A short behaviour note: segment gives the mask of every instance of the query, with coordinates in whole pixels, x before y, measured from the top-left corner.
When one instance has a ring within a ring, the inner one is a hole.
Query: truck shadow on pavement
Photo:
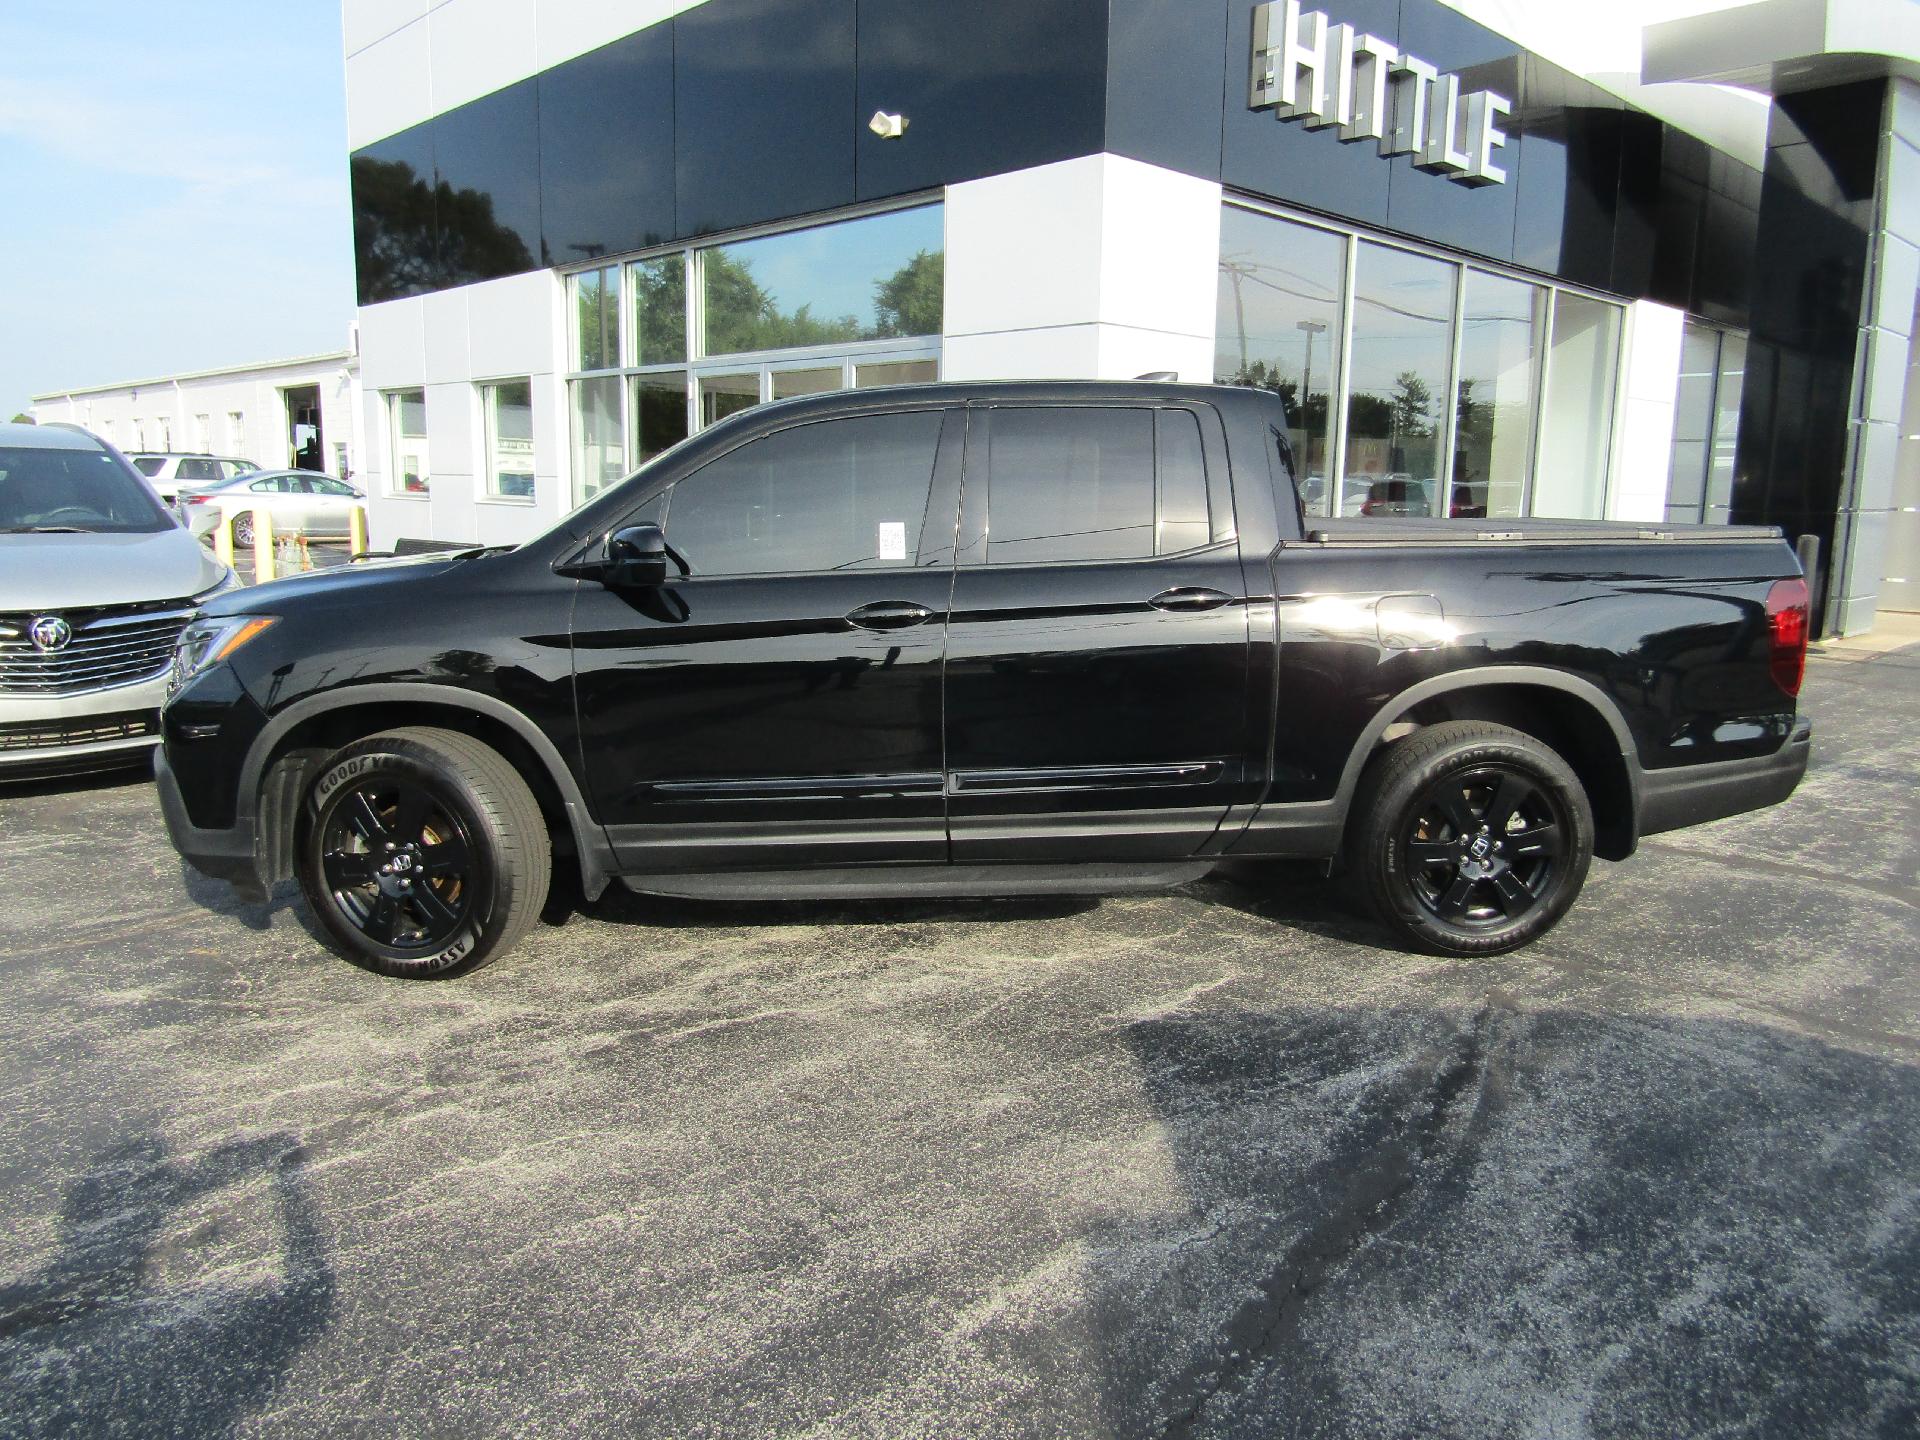
[[[171,1155],[166,1141],[150,1131],[109,1146],[66,1189],[59,1220],[60,1250],[39,1272],[0,1287],[0,1386],[6,1397],[0,1433],[220,1437],[266,1399],[300,1350],[328,1327],[334,1309],[334,1281],[320,1217],[301,1173],[302,1150],[285,1133],[227,1142],[192,1158]]]

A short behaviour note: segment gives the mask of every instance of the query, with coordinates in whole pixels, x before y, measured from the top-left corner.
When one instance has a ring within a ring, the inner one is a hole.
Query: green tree
[[[1400,440],[1430,437],[1433,433],[1433,401],[1430,387],[1415,371],[1403,371],[1396,377],[1391,403],[1395,437]]]
[[[13,423],[31,424],[36,423],[31,415],[21,411],[13,416]]]
[[[405,162],[356,157],[350,167],[354,203],[355,259],[362,294],[385,298],[536,268],[523,238],[494,218],[492,198],[478,191],[431,183]]]
[[[875,284],[876,333],[881,336],[915,336],[940,334],[943,322],[944,254],[922,249],[890,276]]]

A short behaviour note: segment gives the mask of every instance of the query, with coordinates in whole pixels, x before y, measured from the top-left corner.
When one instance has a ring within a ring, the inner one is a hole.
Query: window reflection
[[[632,295],[636,365],[684,362],[687,358],[685,301],[685,257],[678,253],[632,264],[628,271]]]
[[[912,383],[929,383],[938,380],[938,362],[931,359],[920,360],[879,362],[867,364],[857,364],[854,368],[854,388],[869,388]]]
[[[933,206],[877,215],[700,251],[705,317],[705,354],[719,354],[907,336],[938,335],[942,327],[943,244],[941,207]]]
[[[760,378],[757,371],[749,373],[704,375],[698,381],[701,423],[704,427],[758,404],[760,400]]]
[[[1363,241],[1357,251],[1342,512],[1386,516],[1437,514],[1441,467],[1440,436],[1447,385],[1456,267],[1442,261]]]
[[[843,388],[843,375],[841,366],[834,367],[775,370],[771,373],[772,399],[778,399],[830,392]]]
[[[598,370],[616,368],[620,363],[620,347],[618,301],[618,271],[612,267],[579,273],[574,278],[577,369]]]
[[[391,445],[390,488],[394,493],[426,495],[430,487],[424,389],[389,392],[387,399]]]
[[[635,469],[688,436],[687,376],[684,371],[650,373],[634,377],[632,408],[634,439],[631,463]]]
[[[487,493],[495,498],[532,499],[535,492],[535,474],[532,411],[532,386],[528,379],[492,383],[481,387],[486,440]]]
[[[1559,290],[1554,298],[1547,391],[1542,414],[1543,435],[1532,509],[1534,515],[1569,518],[1598,518],[1603,514],[1618,361],[1622,307]]]
[[[581,501],[585,500],[625,476],[621,391],[622,381],[618,376],[607,376],[572,381],[573,472]]]
[[[1285,398],[1290,419],[1289,438],[1303,497],[1311,514],[1329,514],[1331,497],[1328,485],[1331,399],[1335,389],[1346,240],[1329,232],[1230,207],[1223,212],[1216,334],[1220,337],[1213,369],[1217,382],[1269,389]]]
[[[1455,418],[1455,449],[1447,513],[1457,517],[1518,516],[1524,513],[1526,486],[1532,463],[1534,405],[1540,331],[1543,327],[1548,292],[1542,287],[1469,269],[1465,280]]]

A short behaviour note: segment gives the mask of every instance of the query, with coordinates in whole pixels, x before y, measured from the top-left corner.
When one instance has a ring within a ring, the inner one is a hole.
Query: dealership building
[[[529,536],[675,441],[744,407],[788,396],[941,378],[1176,376],[1266,386],[1288,397],[1302,485],[1313,512],[1601,517],[1645,523],[1762,521],[1820,540],[1817,592],[1827,631],[1868,629],[1877,608],[1920,610],[1920,351],[1908,361],[1920,275],[1920,8],[1901,0],[1769,0],[1630,29],[1595,47],[1605,16],[1542,0],[704,0],[345,0],[343,11],[357,270],[361,465],[376,537],[512,542]]]

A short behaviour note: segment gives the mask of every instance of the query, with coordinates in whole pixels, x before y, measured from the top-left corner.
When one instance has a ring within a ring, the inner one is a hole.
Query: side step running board
[[[1167,889],[1201,879],[1215,864],[1211,859],[1175,862],[1031,865],[1006,864],[877,866],[811,870],[633,874],[620,877],[629,889],[639,894],[698,899],[771,901],[776,900],[915,898],[984,898],[1048,895],[1106,895]]]

